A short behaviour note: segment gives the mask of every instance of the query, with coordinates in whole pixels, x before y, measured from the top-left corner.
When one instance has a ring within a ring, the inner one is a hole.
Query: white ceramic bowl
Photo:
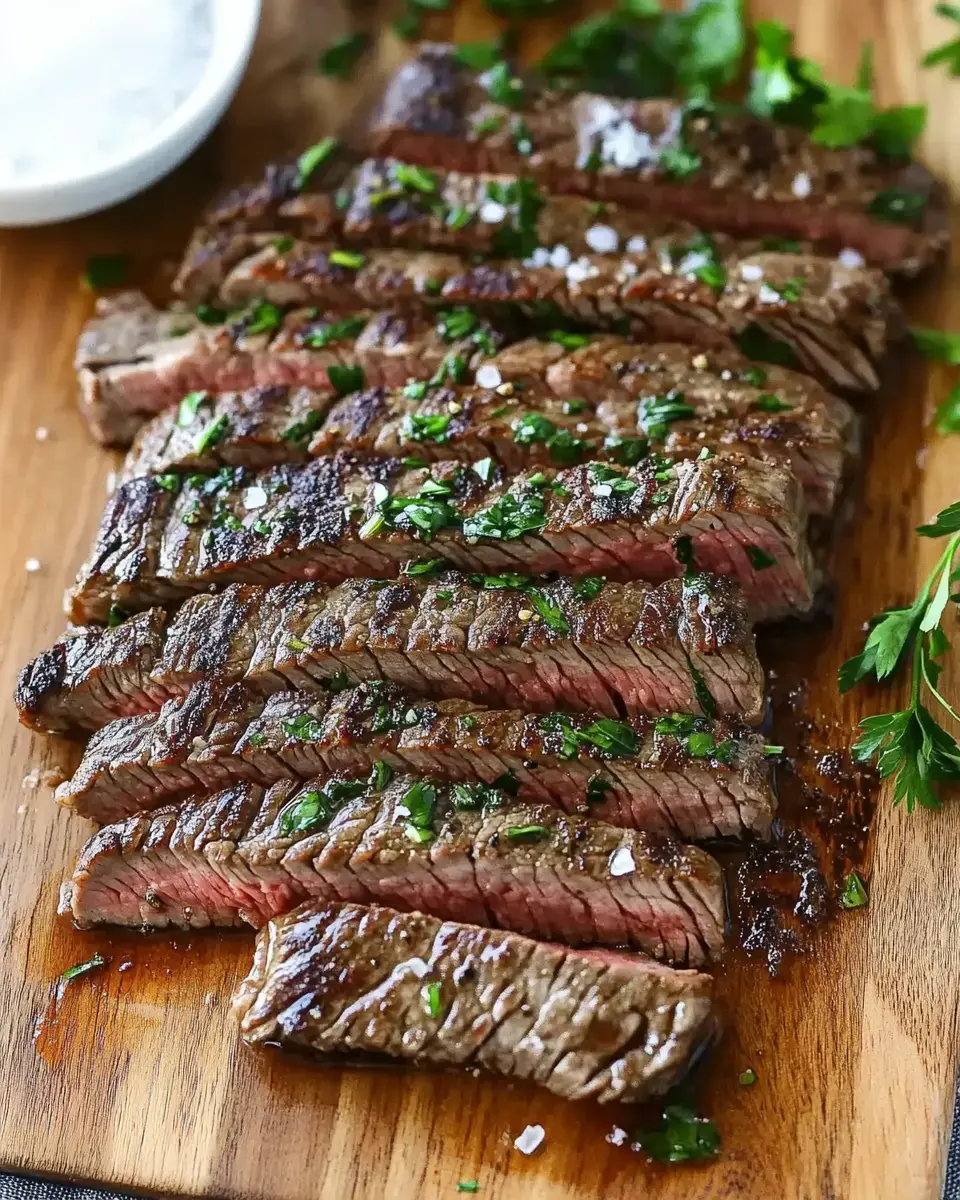
[[[203,141],[219,120],[235,94],[248,62],[259,23],[261,0],[212,0],[213,30],[211,57],[197,86],[177,110],[156,127],[149,139],[123,156],[87,174],[39,183],[16,184],[0,180],[0,226],[36,225],[73,218],[111,206],[139,192],[175,168]]]

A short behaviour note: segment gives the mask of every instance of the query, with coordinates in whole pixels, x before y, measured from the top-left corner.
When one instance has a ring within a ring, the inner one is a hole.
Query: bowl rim
[[[133,149],[85,173],[23,181],[7,180],[0,182],[0,200],[22,200],[37,199],[70,189],[80,189],[108,181],[119,172],[125,172],[141,161],[150,159],[179,139],[184,132],[197,123],[218,100],[225,86],[235,81],[235,74],[246,62],[252,50],[260,21],[262,0],[211,0],[213,23],[212,47],[207,65],[197,84],[180,105],[159,124],[148,139],[137,144]]]

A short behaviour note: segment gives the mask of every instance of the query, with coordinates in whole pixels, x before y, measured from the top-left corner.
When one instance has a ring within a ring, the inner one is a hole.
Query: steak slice
[[[275,586],[233,585],[217,595],[201,594],[187,601],[169,623],[160,657],[145,687],[132,676],[130,711],[158,709],[164,699],[185,694],[198,681],[216,676],[227,683],[242,680],[261,694],[292,688],[313,691],[380,678],[397,682],[415,694],[469,700],[532,711],[595,711],[608,715],[682,711],[734,715],[756,723],[762,714],[764,681],[741,590],[730,579],[695,576],[654,586],[638,582],[621,584],[600,579],[540,581],[522,576],[470,577],[437,563],[429,571],[393,582],[355,579],[333,588],[315,582]],[[21,719],[42,729],[51,712],[63,723],[83,728],[89,716],[83,689],[72,690],[72,677],[54,677]],[[115,630],[100,630],[106,657]]]
[[[301,578],[333,583],[359,576],[394,577],[411,555],[441,556],[465,570],[552,572],[659,581],[682,572],[693,560],[700,569],[734,576],[742,584],[757,618],[769,619],[810,609],[817,577],[807,541],[803,494],[792,475],[772,464],[738,455],[677,461],[653,454],[629,469],[602,462],[505,474],[489,458],[475,469],[450,460],[427,467],[406,467],[398,460],[367,460],[345,453],[256,472],[226,467],[214,476],[159,476],[134,479],[120,485],[105,507],[95,544],[68,598],[68,615],[76,624],[104,621],[114,604],[131,612],[233,582],[278,583]],[[197,418],[199,440],[212,440],[223,428]]]
[[[252,1045],[279,1044],[288,1049],[339,1055],[357,1053],[387,1055],[417,1064],[471,1068],[536,1082],[563,1098],[634,1102],[675,1085],[712,1037],[710,976],[665,967],[632,955],[571,950],[473,926],[443,923],[419,913],[402,915],[385,908],[323,903],[306,905],[275,921],[259,935],[251,974],[241,983],[232,1003],[245,1041]]]
[[[160,311],[139,293],[131,292],[97,301],[96,316],[85,327],[78,343],[76,358],[80,408],[95,439],[110,445],[127,445],[145,419],[180,403],[185,394],[198,390],[220,391],[299,384],[333,395],[328,368],[360,365],[370,385],[401,387],[410,379],[429,379],[450,354],[462,359],[470,370],[520,334],[508,313],[495,329],[487,323],[460,341],[444,341],[433,319],[393,313],[354,314],[349,318],[325,317],[314,309],[282,311],[261,303],[235,317],[207,308],[198,309],[204,319],[189,311]]]
[[[863,145],[835,150],[816,144],[806,131],[741,113],[689,113],[679,99],[620,100],[586,93],[570,95],[528,85],[509,89],[510,105],[498,104],[485,84],[490,80],[458,62],[454,46],[422,44],[416,56],[396,71],[369,131],[370,152],[445,170],[531,175],[550,191],[621,202],[654,212],[667,211],[704,229],[723,230],[736,235],[765,235],[805,239],[833,251],[848,247],[881,268],[914,275],[942,252],[949,240],[945,188],[918,164],[887,161]],[[699,162],[697,169],[679,179],[670,175],[671,154],[682,149]],[[520,120],[531,152],[520,154],[513,131]],[[910,216],[894,201],[906,192],[911,202]]]
[[[423,701],[397,685],[373,680],[335,696],[282,691],[267,698],[236,683],[225,688],[205,679],[157,712],[116,720],[92,736],[74,777],[57,788],[57,800],[84,816],[105,824],[154,808],[196,791],[221,789],[245,780],[261,784],[339,772],[367,773],[380,761],[393,770],[457,781],[514,779],[520,797],[625,827],[698,839],[768,832],[775,806],[763,736],[741,723],[678,714],[622,720],[555,713],[540,715],[488,708],[469,700]]]
[[[153,711],[163,699],[163,692],[150,682],[150,674],[161,658],[166,614],[160,609],[148,609],[112,628],[92,627],[75,629],[23,667],[18,677],[14,695],[22,723],[37,730],[74,736],[100,727],[113,720],[142,712]]]
[[[491,455],[507,470],[518,470],[529,463],[572,463],[586,458],[624,462],[640,460],[654,447],[674,457],[695,457],[708,447],[775,459],[787,465],[802,484],[810,513],[827,514],[833,509],[847,463],[858,447],[858,421],[851,407],[805,376],[779,368],[764,370],[732,350],[699,354],[681,343],[636,347],[616,337],[591,339],[564,334],[576,347],[536,374],[536,363],[520,369],[527,382],[519,389],[497,369],[494,388],[409,385],[402,389],[370,388],[334,401],[329,394],[303,388],[259,388],[208,396],[203,409],[206,421],[224,426],[225,434],[198,451],[197,431],[171,409],[143,425],[125,462],[123,478],[180,470],[215,471],[222,466],[262,467],[281,462],[298,462],[340,450],[392,457],[416,456],[428,462],[452,458],[471,463]],[[462,326],[478,320],[466,310],[454,310],[448,320]],[[493,359],[520,362],[525,342]]]
[[[697,245],[673,260],[655,252],[582,256],[563,268],[531,259],[505,258],[476,263],[466,256],[438,252],[379,249],[346,251],[335,246],[274,237],[231,269],[217,296],[228,307],[246,306],[264,298],[275,305],[315,305],[328,312],[353,313],[384,305],[419,314],[460,303],[495,317],[519,309],[533,317],[546,311],[593,328],[616,329],[626,324],[632,337],[645,341],[681,341],[717,346],[757,334],[778,339],[796,363],[843,388],[862,390],[880,386],[875,363],[906,325],[882,272],[847,266],[836,260],[793,254],[763,253],[720,260]]]
[[[217,295],[232,267],[279,236],[283,247],[288,239],[352,241],[366,246],[447,249],[490,257],[523,256],[562,267],[583,255],[652,252],[678,264],[692,251],[715,260],[781,250],[816,255],[814,246],[763,238],[735,239],[724,233],[710,234],[661,210],[652,211],[608,203],[600,205],[577,196],[542,193],[529,178],[417,169],[393,159],[368,159],[348,171],[332,158],[302,184],[294,164],[269,164],[262,179],[232,190],[207,210],[186,251],[173,291],[194,305]],[[848,250],[844,261],[855,262],[857,257]]]
[[[104,827],[85,845],[64,903],[80,926],[103,922],[160,928],[263,923],[307,898],[383,903],[574,944],[624,945],[674,963],[696,965],[722,953],[725,921],[723,877],[719,865],[704,851],[656,834],[617,828],[541,805],[524,804],[487,785],[448,785],[421,777],[399,775],[372,783],[340,776],[278,782],[268,789],[247,783]]]

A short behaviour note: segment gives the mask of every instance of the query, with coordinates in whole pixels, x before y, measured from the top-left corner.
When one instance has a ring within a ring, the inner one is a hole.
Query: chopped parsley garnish
[[[683,178],[697,172],[702,166],[702,159],[700,155],[685,146],[672,146],[664,149],[658,159],[659,168],[670,178]]]
[[[479,139],[487,136],[500,130],[504,123],[503,115],[491,114],[474,123],[471,129],[472,134]]]
[[[194,314],[201,323],[207,325],[218,325],[223,323],[226,319],[228,315],[226,311],[206,303],[197,305],[194,310]]]
[[[907,224],[915,224],[922,216],[926,208],[927,200],[925,196],[902,189],[892,188],[879,191],[867,207],[869,213],[888,223]]]
[[[438,530],[445,527],[458,527],[461,522],[460,513],[448,502],[453,493],[451,485],[427,478],[414,497],[392,497],[384,486],[378,483],[373,485],[375,508],[373,513],[358,531],[361,538],[370,538],[382,528],[392,529],[401,528],[416,535],[424,541],[430,541]]]
[[[512,179],[507,181],[492,180],[487,185],[487,195],[489,199],[501,204],[508,209],[509,222],[500,224],[495,230],[493,240],[493,250],[497,257],[527,259],[539,246],[537,223],[544,201],[535,183],[529,179]]]
[[[462,1180],[457,1183],[456,1190],[459,1193],[464,1193],[473,1194],[479,1192],[479,1185],[477,1180]]]
[[[209,393],[202,391],[193,391],[184,396],[179,404],[177,412],[176,423],[179,427],[184,428],[192,424],[196,417],[200,408],[209,398]]]
[[[947,41],[926,54],[921,61],[923,67],[946,65],[950,75],[956,77],[960,76],[960,36]],[[960,23],[960,7],[954,4],[946,3],[937,3],[934,10],[938,15]]]
[[[577,580],[573,586],[573,592],[576,598],[586,603],[593,601],[601,592],[606,582],[606,576],[588,576]]]
[[[286,642],[286,647],[297,653],[304,651],[310,648],[308,643],[297,637],[289,637]]]
[[[496,103],[509,107],[520,107],[524,99],[524,88],[521,80],[514,76],[508,63],[501,59],[485,72],[483,79],[483,83],[492,100]]]
[[[350,781],[332,780],[320,791],[311,791],[304,793],[281,811],[279,818],[279,831],[282,837],[290,837],[317,832],[326,825],[342,805],[363,794],[367,789],[367,782],[359,780]]]
[[[525,157],[529,157],[533,151],[533,146],[532,137],[529,129],[521,118],[517,118],[512,123],[511,130],[514,147],[518,153]]]
[[[844,877],[843,888],[840,898],[840,904],[842,908],[849,910],[867,906],[868,896],[863,881],[856,871],[851,871]]]
[[[312,349],[320,349],[344,340],[356,338],[363,330],[367,323],[366,318],[358,315],[325,325],[312,328],[302,335],[300,340],[303,345]]]
[[[623,466],[634,466],[647,457],[649,450],[649,443],[646,438],[630,437],[625,437],[618,434],[609,434],[604,441],[604,449],[611,460]]]
[[[658,1127],[638,1130],[634,1140],[657,1162],[673,1163],[716,1158],[720,1144],[720,1135],[713,1121],[699,1116],[686,1105],[670,1104],[663,1108],[661,1122]]]
[[[602,777],[599,773],[596,773],[588,779],[586,791],[586,799],[588,804],[596,804],[605,802],[607,792],[613,789],[614,786],[612,782]]]
[[[365,256],[359,252],[355,252],[340,249],[329,252],[328,256],[328,260],[331,264],[353,270],[359,270],[365,263]]]
[[[63,982],[67,982],[100,969],[107,965],[107,960],[100,952],[96,952],[90,959],[72,966],[65,970],[60,977]]]
[[[246,319],[244,328],[246,335],[253,335],[274,332],[280,327],[282,320],[282,313],[279,307],[269,302],[260,302],[254,306]]]
[[[695,557],[692,539],[689,535],[681,535],[674,539],[673,546],[677,560],[685,569],[688,574],[696,570]]]
[[[401,569],[401,574],[411,577],[415,577],[435,574],[446,569],[449,565],[445,559],[437,558],[416,562],[412,561],[405,563]]]
[[[108,628],[115,628],[124,622],[130,614],[117,604],[112,604],[108,612],[107,625]]]
[[[776,395],[769,393],[764,393],[754,399],[751,406],[754,410],[770,413],[774,413],[792,411],[792,406],[784,402]]]
[[[691,678],[694,696],[703,713],[707,716],[713,718],[717,715],[717,704],[702,675],[687,653],[686,659]]]
[[[230,428],[230,422],[225,414],[220,414],[203,429],[197,436],[194,443],[194,450],[199,455],[212,448],[226,436]]]
[[[489,42],[464,43],[457,46],[455,52],[457,62],[475,71],[486,71],[495,66],[502,58],[503,48],[498,38],[497,39]]]
[[[127,256],[120,254],[90,256],[86,263],[83,275],[83,281],[90,290],[98,291],[119,286],[125,282],[129,266]]]
[[[433,840],[433,822],[437,796],[436,789],[432,784],[417,780],[402,797],[401,804],[410,813],[404,825],[404,831],[410,841],[420,844]]]
[[[785,748],[783,745],[764,744],[763,749],[763,753],[765,757],[776,757],[783,753]]]
[[[293,740],[310,741],[318,740],[322,735],[323,728],[322,722],[309,713],[303,713],[296,717],[281,722],[282,729],[286,737]],[[306,648],[306,643],[301,643],[301,648]]]
[[[553,422],[541,414],[532,412],[525,414],[513,423],[514,441],[519,445],[543,444],[555,462],[568,465],[578,462],[589,448],[589,443],[574,435],[569,429],[559,427]]]
[[[794,302],[800,299],[805,287],[805,280],[797,277],[791,277],[784,281],[779,290],[779,294],[782,300],[789,302]]]
[[[368,781],[368,786],[375,791],[380,792],[384,790],[389,784],[393,777],[393,769],[383,760],[376,760],[373,765]]]
[[[357,62],[371,42],[371,36],[365,33],[346,34],[335,42],[322,53],[318,60],[318,72],[326,76],[343,79],[349,76]]]
[[[549,830],[545,826],[537,824],[529,824],[521,826],[511,826],[506,828],[505,833],[509,839],[519,841],[535,841],[549,834]]]
[[[300,155],[297,161],[297,190],[303,190],[313,174],[331,155],[339,144],[336,138],[328,136],[310,147]]]
[[[336,393],[341,396],[362,390],[366,382],[363,368],[359,365],[330,364],[327,368],[326,372],[330,383]]]
[[[581,729],[575,727],[570,717],[560,713],[552,713],[540,719],[540,729],[545,733],[558,733],[562,735],[562,744],[559,753],[562,758],[574,758],[580,745],[587,745],[595,747],[611,758],[631,756],[637,754],[638,744],[636,732],[630,725],[612,719],[604,718],[591,723]]]
[[[304,443],[323,425],[323,414],[316,409],[307,413],[299,420],[292,422],[281,431],[280,439],[294,443]]]
[[[760,546],[750,544],[746,544],[744,548],[751,565],[758,571],[770,568],[776,566],[776,559]]]
[[[556,343],[568,350],[576,350],[589,345],[590,339],[587,335],[557,329],[549,331],[546,335],[546,340]]]
[[[295,243],[293,237],[288,235],[284,235],[273,238],[271,242],[271,246],[277,253],[282,255],[288,253],[293,247]]]
[[[419,442],[432,442],[440,444],[448,441],[448,431],[452,416],[448,413],[437,413],[433,414],[408,414],[403,423],[403,435],[408,439]]]
[[[569,625],[559,606],[550,597],[544,590],[529,586],[526,591],[535,610],[539,615],[544,623],[551,631],[565,636],[569,634]]]
[[[476,330],[480,323],[480,319],[471,310],[464,308],[457,308],[449,310],[438,311],[436,328],[441,338],[447,343],[463,339]]]
[[[960,385],[954,385],[946,398],[938,405],[934,417],[934,426],[938,433],[947,434],[960,432]]]
[[[421,996],[426,1011],[431,1018],[438,1019],[442,1016],[441,987],[438,981],[432,981],[421,987]]]
[[[738,1074],[738,1082],[740,1086],[746,1087],[753,1086],[757,1081],[757,1074],[752,1068],[748,1068]]]
[[[455,809],[463,811],[477,810],[487,807],[500,807],[504,802],[504,795],[496,786],[480,782],[454,784],[451,790],[451,799]],[[466,723],[466,717],[461,720]]]
[[[520,492],[507,492],[487,508],[472,515],[463,522],[463,532],[466,539],[485,537],[500,540],[513,540],[532,532],[538,532],[544,528],[547,518],[544,498],[541,491],[529,486]]]
[[[444,223],[449,229],[458,230],[465,228],[473,219],[474,215],[471,210],[464,206],[454,206],[447,209],[444,219]]]
[[[688,419],[696,414],[695,408],[684,401],[684,396],[682,392],[673,391],[664,396],[651,396],[642,398],[638,410],[638,424],[651,439],[660,440],[666,437],[669,425],[675,421]]]
[[[434,173],[420,166],[403,163],[398,163],[393,172],[395,179],[406,188],[410,190],[426,194],[435,192],[437,187],[437,178]]]

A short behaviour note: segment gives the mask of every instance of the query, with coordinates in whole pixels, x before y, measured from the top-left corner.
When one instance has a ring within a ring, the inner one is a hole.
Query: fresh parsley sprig
[[[922,58],[922,66],[927,67],[945,65],[952,76],[960,76],[960,37],[951,39],[930,51]],[[937,14],[960,24],[960,6],[948,3],[937,3],[934,10]]]
[[[957,722],[960,716],[938,690],[942,656],[951,648],[941,624],[949,603],[960,603],[960,595],[954,589],[960,578],[960,570],[954,565],[960,545],[960,501],[941,511],[932,523],[918,527],[920,536],[950,539],[910,607],[889,609],[874,618],[862,652],[841,665],[838,682],[841,693],[868,679],[884,682],[909,663],[910,691],[908,706],[900,711],[869,717],[860,722],[861,735],[853,748],[854,759],[861,762],[875,761],[881,776],[894,780],[894,804],[903,803],[909,813],[918,806],[933,809],[941,805],[934,789],[935,783],[960,780],[960,747],[955,737],[942,727],[924,700],[927,696]]]

